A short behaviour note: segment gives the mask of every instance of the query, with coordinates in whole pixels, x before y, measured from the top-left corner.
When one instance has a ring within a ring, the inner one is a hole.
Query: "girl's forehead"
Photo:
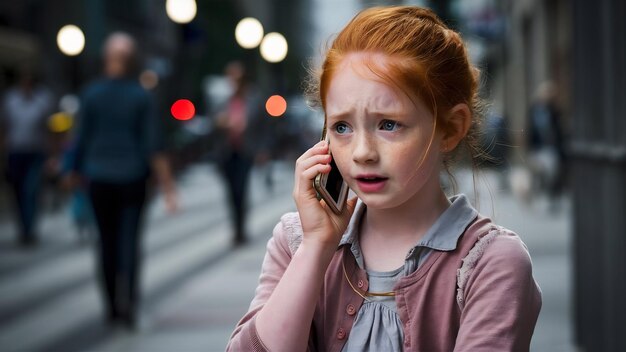
[[[327,113],[339,110],[350,109],[359,107],[372,110],[385,109],[401,109],[408,99],[395,88],[383,79],[380,74],[384,74],[384,63],[385,57],[381,54],[357,53],[349,54],[342,60],[330,81],[330,85],[327,97]],[[376,65],[376,71],[372,70],[372,65]]]
[[[395,85],[388,64],[397,59],[381,53],[373,53],[358,52],[347,54],[338,65],[330,80],[325,102],[325,113],[328,118],[342,118],[346,115],[359,112],[392,116],[408,115],[413,116],[431,116],[430,110],[419,97],[410,97],[408,92]]]

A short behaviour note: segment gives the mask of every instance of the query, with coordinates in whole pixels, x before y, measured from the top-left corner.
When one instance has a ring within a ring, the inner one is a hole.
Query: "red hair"
[[[374,61],[372,56],[365,62],[369,69],[386,83],[401,90],[412,99],[417,98],[428,107],[437,119],[436,123],[439,130],[445,132],[447,127],[445,118],[447,110],[460,103],[466,103],[474,116],[480,105],[478,97],[478,81],[479,71],[470,64],[467,51],[459,34],[449,28],[429,9],[411,6],[392,6],[388,7],[374,7],[362,11],[338,34],[327,53],[319,74],[317,84],[313,87],[321,106],[325,109],[326,97],[331,79],[347,54],[360,52],[384,54],[390,58],[384,66]],[[472,125],[476,123],[474,117]]]

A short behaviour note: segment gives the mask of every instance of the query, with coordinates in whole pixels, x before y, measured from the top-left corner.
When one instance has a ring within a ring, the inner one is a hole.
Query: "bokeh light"
[[[155,89],[159,82],[159,78],[157,74],[157,73],[152,70],[147,69],[142,72],[141,73],[139,77],[139,81],[143,88],[147,90],[150,90]]]
[[[235,37],[238,44],[242,47],[248,49],[252,49],[257,47],[261,42],[263,38],[264,30],[262,25],[256,18],[248,17],[241,20],[237,25],[235,31]]]
[[[177,23],[183,24],[191,22],[195,17],[197,13],[197,5],[195,0],[166,0],[166,12],[169,18],[173,21]]]
[[[66,55],[71,56],[75,56],[79,54],[83,51],[85,44],[85,37],[81,29],[74,25],[64,25],[59,31],[57,35],[57,44],[60,50]]]
[[[273,95],[267,99],[266,104],[266,110],[270,116],[277,117],[282,116],[285,112],[287,108],[287,102],[282,96],[278,95]]]
[[[67,113],[63,112],[59,112],[52,115],[48,120],[48,127],[52,132],[57,133],[62,133],[70,130],[73,124],[73,120],[72,116]]]
[[[260,49],[261,55],[265,60],[271,63],[277,63],[282,61],[286,57],[288,50],[288,45],[286,40],[282,34],[276,32],[272,32],[267,34],[263,39],[261,43]]]
[[[189,100],[185,99],[178,99],[171,107],[171,112],[173,117],[178,120],[189,120],[194,117],[195,113],[195,107],[193,103]]]

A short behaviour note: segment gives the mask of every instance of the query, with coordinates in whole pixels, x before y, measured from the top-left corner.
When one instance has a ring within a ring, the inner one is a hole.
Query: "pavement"
[[[89,246],[80,245],[68,219],[63,214],[49,215],[40,221],[50,234],[35,252],[25,253],[12,245],[12,228],[5,220],[0,220],[0,344],[2,351],[100,351],[138,352],[159,351],[223,351],[236,322],[245,312],[254,293],[267,241],[281,213],[295,209],[291,196],[293,172],[289,165],[277,164],[273,171],[275,183],[272,191],[265,187],[264,170],[255,170],[251,190],[250,243],[235,250],[230,249],[230,231],[223,201],[223,187],[212,166],[200,165],[190,169],[179,182],[183,211],[174,217],[164,214],[162,201],[158,199],[151,205],[146,240],[143,287],[145,297],[139,329],[133,332],[106,328],[101,318],[101,306],[93,273],[93,256]],[[494,218],[496,222],[517,232],[527,245],[532,256],[534,275],[543,292],[543,306],[531,345],[531,351],[575,351],[572,341],[571,286],[571,257],[570,200],[565,198],[559,211],[552,212],[545,197],[538,196],[530,203],[522,203],[501,185],[499,174],[487,171],[477,181],[478,196],[474,196],[474,187],[470,174],[462,171],[457,178],[459,190],[477,201],[481,212]]]

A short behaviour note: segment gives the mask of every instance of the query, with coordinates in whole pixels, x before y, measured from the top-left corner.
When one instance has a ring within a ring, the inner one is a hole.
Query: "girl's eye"
[[[334,127],[335,131],[339,134],[343,134],[349,132],[349,127],[344,123],[337,123]]]
[[[394,121],[388,120],[384,120],[381,125],[381,129],[387,131],[393,131],[398,128],[398,123]]]

